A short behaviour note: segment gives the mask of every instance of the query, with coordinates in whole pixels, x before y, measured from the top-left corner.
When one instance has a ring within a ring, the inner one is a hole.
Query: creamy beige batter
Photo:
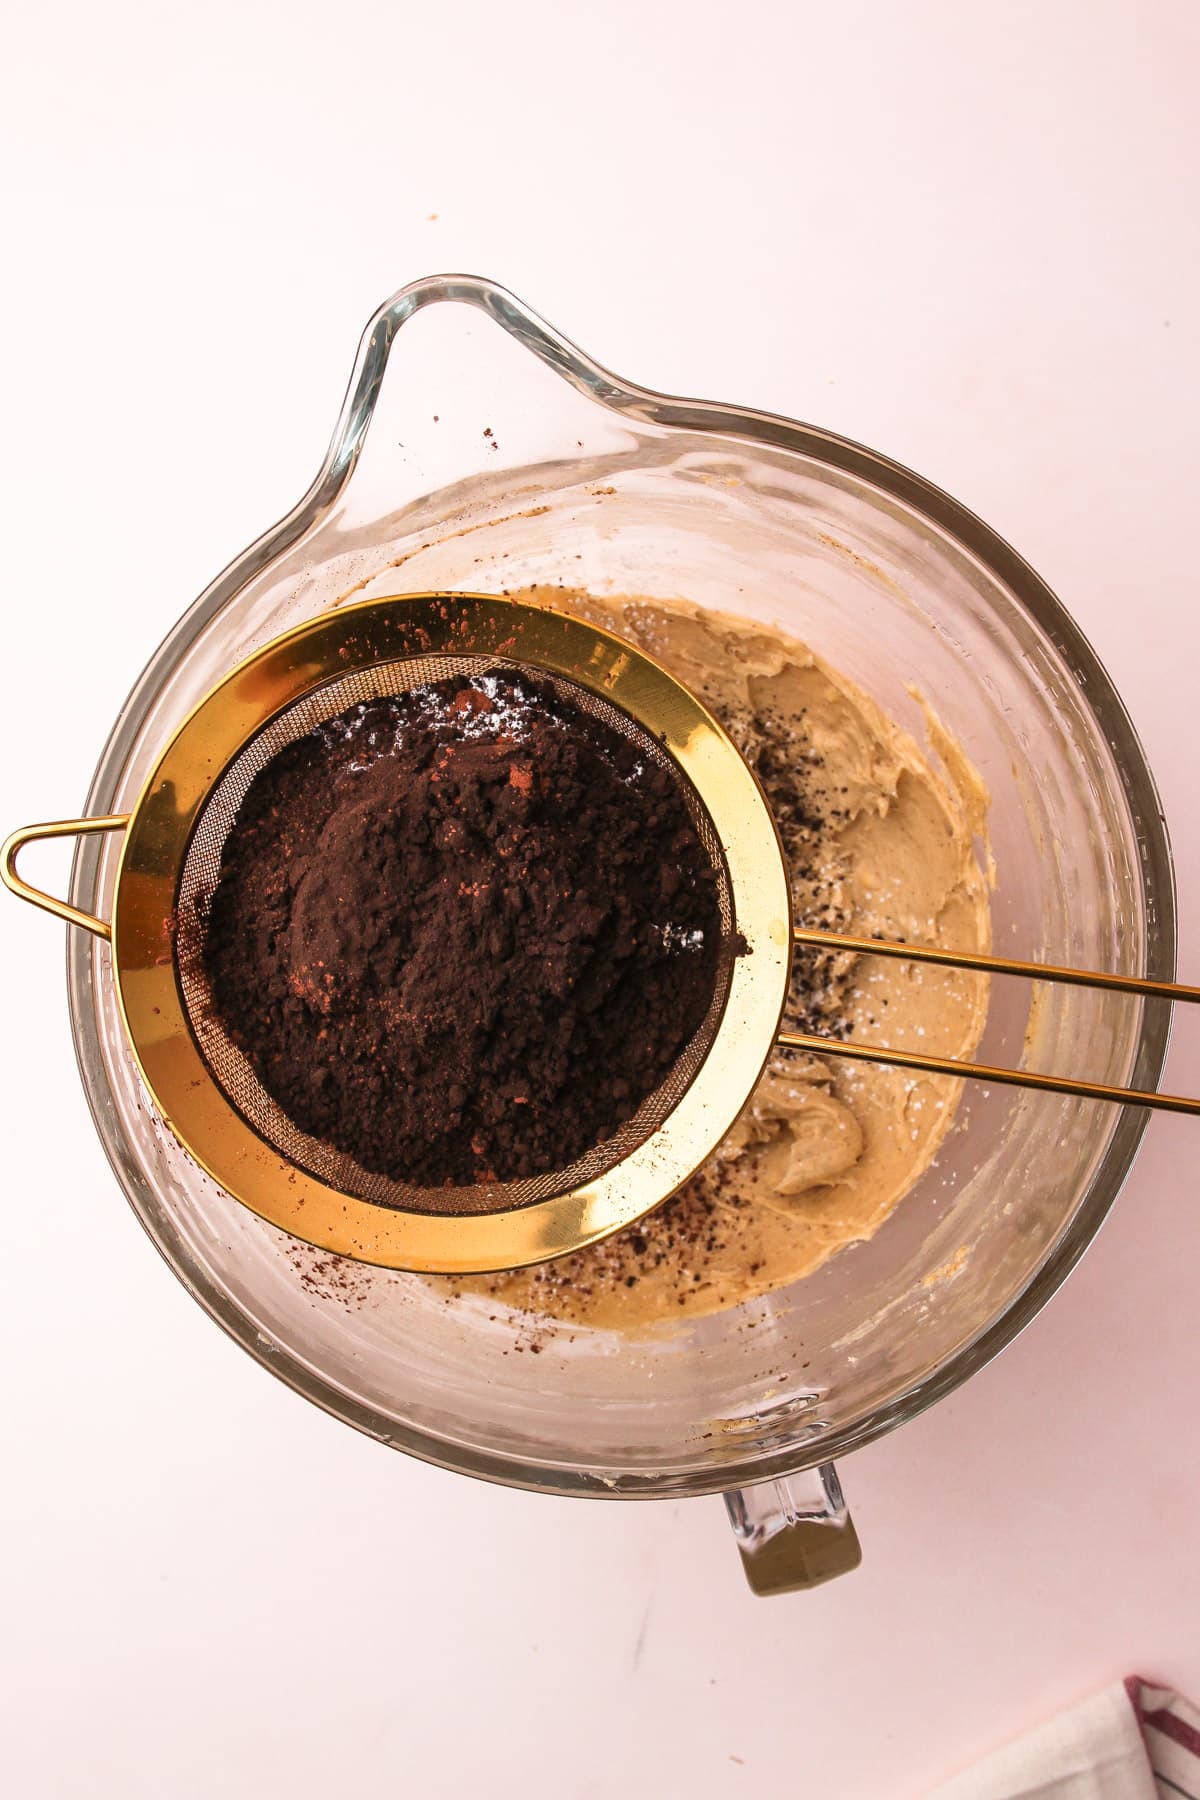
[[[976,951],[990,944],[986,831],[987,792],[957,744],[929,717],[941,771],[866,695],[795,639],[732,616],[659,601],[604,599],[542,588],[523,596],[575,611],[615,630],[655,656],[706,702],[763,777],[790,855],[796,922]],[[626,1331],[728,1307],[809,1274],[839,1248],[873,1234],[931,1161],[950,1125],[961,1086],[957,1080],[839,1059],[778,1052],[743,1115],[705,1168],[674,1200],[608,1242],[530,1270],[453,1281],[453,1287],[535,1314]],[[956,1058],[971,1054],[983,1030],[987,978],[900,962],[825,956],[800,967],[789,1024]]]

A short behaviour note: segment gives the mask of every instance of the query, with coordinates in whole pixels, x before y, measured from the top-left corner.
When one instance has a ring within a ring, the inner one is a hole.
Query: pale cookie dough
[[[942,770],[862,692],[795,639],[738,618],[668,602],[594,597],[542,588],[525,595],[604,623],[656,657],[691,688],[723,722],[765,783],[788,852],[797,922],[972,951],[990,946],[987,791],[957,744],[930,715],[930,733]],[[951,1123],[961,1086],[956,1080],[824,1057],[777,1051],[750,1104],[704,1170],[674,1200],[608,1242],[523,1272],[452,1280],[447,1285],[529,1313],[626,1332],[735,1305],[811,1272],[841,1247],[872,1235],[928,1166]],[[790,1025],[951,1057],[970,1056],[983,1032],[987,978],[901,962],[798,953]]]

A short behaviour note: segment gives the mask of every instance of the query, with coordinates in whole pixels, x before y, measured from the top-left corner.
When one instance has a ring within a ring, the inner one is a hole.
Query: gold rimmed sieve
[[[361,603],[293,629],[243,661],[193,709],[164,750],[130,814],[35,825],[13,834],[0,852],[0,875],[16,893],[111,942],[116,995],[134,1056],[156,1108],[183,1148],[236,1199],[281,1229],[324,1249],[388,1267],[440,1273],[504,1270],[565,1254],[635,1221],[673,1194],[708,1158],[749,1100],[774,1045],[1126,1104],[1200,1114],[1198,1100],[780,1030],[795,944],[1122,991],[1140,997],[1200,1002],[1200,988],[792,927],[789,877],[765,793],[726,733],[694,696],[654,660],[611,632],[547,608],[475,594],[423,594]],[[269,1096],[209,1005],[201,957],[205,907],[218,879],[224,846],[252,779],[283,747],[360,702],[499,667],[530,672],[673,771],[714,874],[723,934],[743,938],[748,954],[722,958],[711,1005],[666,1078],[614,1135],[561,1169],[518,1182],[420,1190],[369,1172],[349,1156],[301,1132]],[[16,874],[16,855],[31,840],[99,831],[122,831],[111,924],[45,894]]]
[[[649,657],[602,629],[549,609],[485,596],[430,594],[362,603],[296,628],[240,663],[187,717],[157,762],[129,816],[35,828],[11,839],[5,862],[8,884],[47,904],[15,874],[15,854],[31,836],[81,829],[123,829],[110,925],[54,901],[50,909],[111,939],[114,977],[121,1013],[140,1072],[160,1114],[186,1151],[234,1197],[274,1224],[325,1249],[389,1266],[435,1273],[511,1268],[578,1248],[638,1218],[676,1190],[706,1159],[747,1102],[773,1046],[788,988],[791,946],[790,892],[776,829],[757,782],[722,729],[691,694]],[[358,703],[497,668],[534,673],[572,703],[637,744],[638,756],[670,765],[712,870],[724,938],[740,934],[749,953],[720,959],[712,1003],[663,1081],[613,1135],[562,1168],[524,1180],[454,1188],[417,1188],[368,1172],[349,1156],[302,1132],[273,1100],[211,1006],[202,960],[206,905],[218,880],[225,843],[253,778],[280,750]]]

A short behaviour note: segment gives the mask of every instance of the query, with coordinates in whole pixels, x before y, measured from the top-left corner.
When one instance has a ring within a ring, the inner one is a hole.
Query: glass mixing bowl
[[[880,456],[810,427],[733,407],[666,398],[615,379],[494,284],[444,276],[402,289],[369,324],[325,465],[301,504],[226,570],[174,628],[141,677],[103,752],[87,810],[124,812],[180,717],[237,661],[292,624],[351,599],[440,588],[495,592],[539,582],[686,600],[780,624],[827,657],[920,739],[927,733],[918,688],[991,787],[995,942],[999,953],[1170,979],[1175,967],[1174,901],[1168,841],[1145,757],[1114,688],[1078,629],[1036,575],[981,522],[926,482]],[[71,1018],[84,1085],[110,1159],[139,1218],[191,1294],[259,1361],[314,1402],[385,1443],[461,1472],[558,1494],[659,1497],[733,1491],[729,1506],[754,1582],[763,1588],[816,1578],[856,1557],[829,1459],[902,1423],[980,1369],[1047,1301],[1097,1230],[1131,1163],[1146,1115],[1052,1095],[969,1085],[938,1159],[872,1240],[846,1249],[806,1280],[739,1309],[634,1339],[545,1327],[539,1355],[512,1355],[513,1325],[473,1299],[448,1304],[434,1284],[315,1253],[242,1209],[194,1166],[144,1101],[115,1002],[107,945],[74,931],[68,957]],[[1167,1044],[1167,1018],[1119,996],[995,981],[981,1058],[1155,1087]],[[70,894],[75,905],[108,916],[116,845],[91,836],[79,842]]]

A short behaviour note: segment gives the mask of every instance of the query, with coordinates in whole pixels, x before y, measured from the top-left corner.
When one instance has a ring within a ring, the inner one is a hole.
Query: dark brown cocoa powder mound
[[[279,753],[253,780],[228,838],[205,929],[204,961],[215,1008],[268,1091],[301,1130],[352,1155],[366,1170],[421,1187],[521,1179],[564,1166],[611,1135],[661,1082],[711,1005],[722,947],[715,877],[674,777],[631,742],[530,677],[499,669],[356,707]]]

